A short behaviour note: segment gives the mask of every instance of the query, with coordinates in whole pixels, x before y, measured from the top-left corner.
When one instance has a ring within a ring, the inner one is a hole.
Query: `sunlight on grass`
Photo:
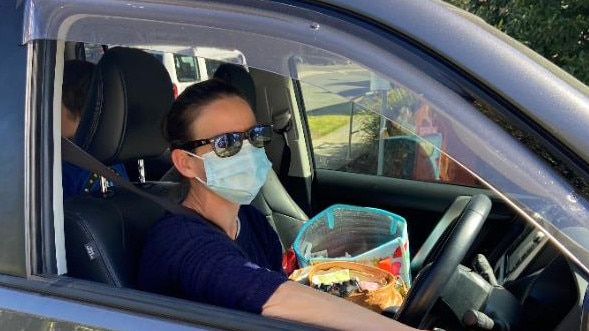
[[[320,115],[318,116],[309,116],[308,118],[309,128],[313,139],[319,138],[335,131],[339,129],[344,126],[349,125],[350,115]]]
[[[344,127],[346,128],[345,136],[349,135],[350,116],[347,114],[343,115],[333,114],[326,115],[308,116],[309,129],[313,140],[330,134]],[[359,113],[354,115],[353,120],[353,131],[361,130],[364,123],[374,117],[374,114],[366,113]]]

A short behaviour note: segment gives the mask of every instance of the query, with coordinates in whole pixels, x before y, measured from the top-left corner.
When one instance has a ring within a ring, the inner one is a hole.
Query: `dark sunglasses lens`
[[[220,157],[228,157],[234,155],[241,149],[242,143],[242,138],[240,134],[236,133],[228,133],[215,137],[213,143],[213,148],[216,154]]]
[[[272,138],[272,130],[271,126],[267,125],[259,125],[254,127],[249,131],[248,136],[251,144],[259,148],[263,147],[270,143]]]

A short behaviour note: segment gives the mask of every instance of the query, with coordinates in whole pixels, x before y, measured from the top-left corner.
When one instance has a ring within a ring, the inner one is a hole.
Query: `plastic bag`
[[[411,286],[409,247],[409,241],[406,222],[404,218],[396,214],[379,209],[338,204],[330,207],[321,212],[304,224],[299,231],[293,245],[299,267],[304,267],[321,262],[336,261],[345,261],[361,263],[378,267],[400,277],[406,286]]]

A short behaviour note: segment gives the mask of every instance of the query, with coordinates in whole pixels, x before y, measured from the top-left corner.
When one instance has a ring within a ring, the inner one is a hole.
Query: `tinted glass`
[[[191,56],[182,55],[174,54],[174,62],[176,71],[176,75],[179,82],[186,82],[195,81],[200,79],[198,71],[198,64],[195,57]]]
[[[313,149],[316,168],[424,181],[433,181],[472,186],[480,186],[479,182],[463,168],[442,152],[442,148],[450,144],[461,144],[452,127],[426,99],[403,87],[378,78],[372,73],[353,63],[316,57],[298,59],[297,69],[305,76],[305,82],[301,86]]]

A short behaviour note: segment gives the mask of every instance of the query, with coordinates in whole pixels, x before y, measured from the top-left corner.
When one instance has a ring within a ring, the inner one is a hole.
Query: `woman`
[[[139,283],[140,289],[256,313],[271,317],[280,318],[331,328],[357,330],[413,330],[408,327],[357,305],[288,280],[282,271],[280,241],[262,214],[249,205],[263,184],[271,166],[262,147],[270,141],[272,131],[270,126],[256,124],[254,115],[248,103],[235,88],[217,79],[191,85],[176,99],[162,126],[172,148],[171,156],[175,167],[190,183],[189,193],[181,204],[190,212],[179,214],[169,214],[155,223],[148,236],[140,266]]]

